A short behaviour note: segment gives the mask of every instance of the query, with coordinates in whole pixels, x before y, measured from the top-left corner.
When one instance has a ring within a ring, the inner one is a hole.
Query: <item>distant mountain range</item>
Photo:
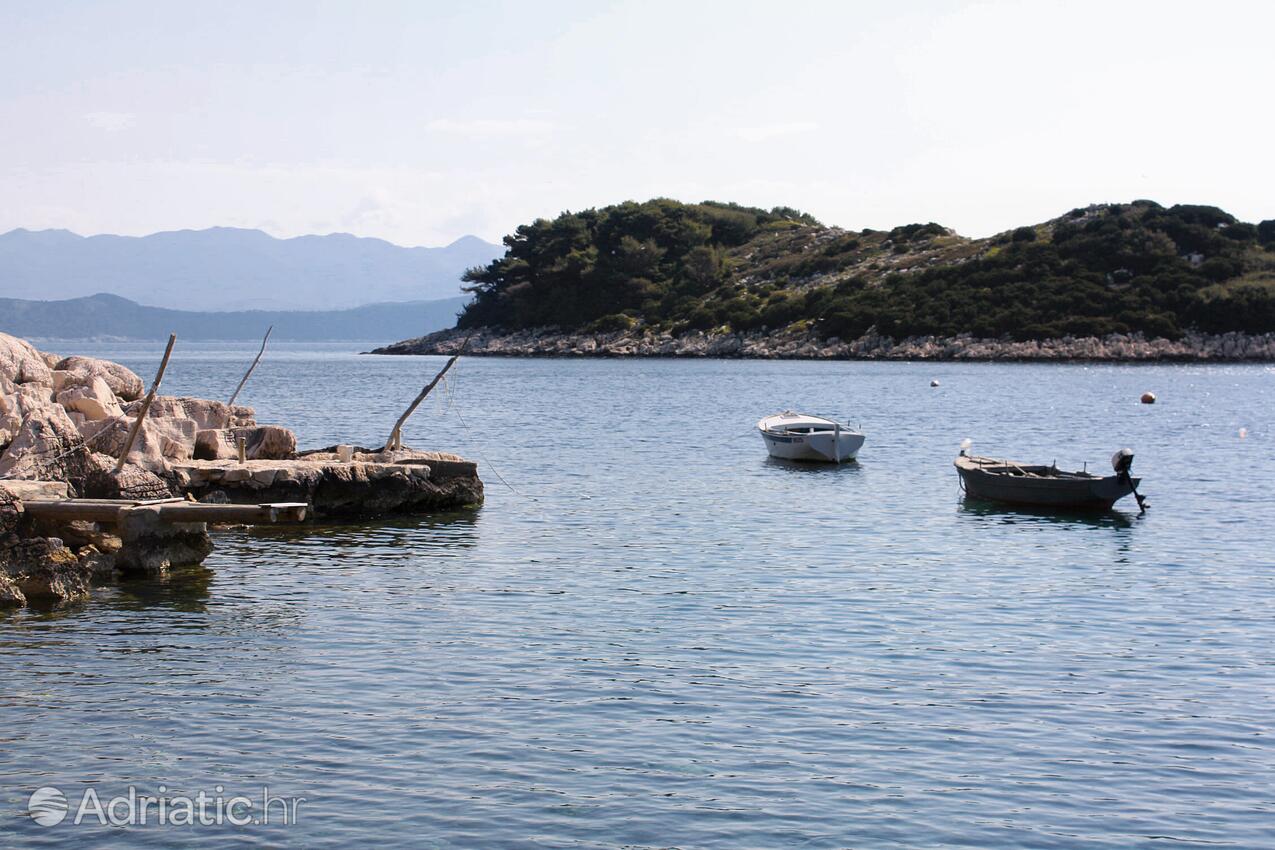
[[[339,234],[278,239],[261,231],[220,227],[157,233],[142,237],[107,235],[84,237],[65,230],[14,230],[0,235],[0,295],[11,298],[42,300],[77,298],[107,292],[150,306],[193,311],[253,310],[337,310],[388,302],[419,302],[460,296],[460,275],[469,267],[485,265],[503,253],[503,248],[468,235],[440,248],[403,247],[378,239]]]
[[[0,297],[0,331],[24,338],[86,339],[91,338],[164,339],[170,331],[187,340],[258,340],[272,324],[272,340],[381,340],[415,336],[453,326],[458,314],[468,300],[468,295],[440,300],[366,305],[346,310],[324,311],[267,311],[197,312],[144,306],[114,295],[98,294],[87,297],[56,301],[35,301]]]

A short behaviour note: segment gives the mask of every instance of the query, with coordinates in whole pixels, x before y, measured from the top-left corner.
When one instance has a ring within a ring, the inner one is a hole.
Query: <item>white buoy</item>
[[[930,383],[931,388],[932,387],[938,387],[940,386],[940,382],[936,379],[932,379]]]

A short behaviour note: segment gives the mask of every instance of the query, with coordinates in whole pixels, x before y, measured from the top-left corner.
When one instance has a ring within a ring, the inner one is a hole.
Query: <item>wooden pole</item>
[[[228,406],[233,406],[240,392],[255,369],[266,349],[266,345],[272,331],[273,325],[269,326],[261,345],[261,348],[259,352],[227,403]]]
[[[435,387],[462,354],[470,339],[472,333],[466,337],[457,351],[446,363],[433,379],[418,395],[396,422],[388,440],[385,445],[384,450],[389,450],[402,447],[401,430],[407,420],[425,398]]]
[[[160,365],[154,381],[143,401],[136,419],[131,428],[126,443],[115,468],[116,473],[121,471],[126,462],[138,433],[159,388],[176,340],[176,333],[171,333]]]

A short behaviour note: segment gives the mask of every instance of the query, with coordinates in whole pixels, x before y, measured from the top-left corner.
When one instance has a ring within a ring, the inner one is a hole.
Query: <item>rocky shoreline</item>
[[[1124,362],[1275,362],[1275,333],[1259,335],[1232,333],[1217,335],[1189,334],[1178,340],[1116,334],[1105,337],[1062,338],[1039,341],[1010,341],[962,336],[946,338],[927,336],[897,340],[870,333],[853,341],[820,338],[808,332],[761,333],[693,332],[678,336],[641,330],[594,333],[565,332],[553,327],[510,332],[498,328],[452,329],[374,349],[371,354],[454,355],[466,338],[465,356],[550,357],[675,357],[702,358],[927,361]]]
[[[283,426],[257,423],[254,409],[201,398],[157,395],[146,405],[142,378],[118,363],[86,357],[65,357],[40,351],[25,341],[0,332],[0,609],[35,602],[59,604],[87,597],[91,583],[139,574],[162,575],[171,567],[199,564],[213,549],[205,522],[164,522],[154,505],[185,501],[227,505],[289,504],[304,507],[308,517],[324,520],[427,513],[476,505],[483,501],[483,486],[474,463],[449,453],[337,446],[298,452],[295,433]],[[26,509],[34,502],[60,502],[70,499],[107,501],[121,510],[111,522],[42,519]],[[129,431],[144,412],[124,464]]]

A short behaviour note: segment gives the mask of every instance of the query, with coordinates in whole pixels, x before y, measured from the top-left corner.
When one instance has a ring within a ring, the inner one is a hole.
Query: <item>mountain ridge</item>
[[[426,301],[369,304],[345,310],[283,311],[260,310],[209,312],[176,310],[145,306],[117,295],[102,292],[91,296],[53,301],[0,298],[0,332],[23,338],[89,339],[94,338],[161,339],[171,332],[186,340],[257,340],[273,325],[272,340],[303,341],[377,340],[396,333],[414,334],[426,333],[452,325],[468,296]]]
[[[461,296],[460,278],[467,268],[488,263],[504,249],[468,234],[440,247],[403,247],[378,238],[339,233],[280,238],[252,228],[217,227],[153,232],[144,236],[101,234],[84,236],[65,229],[32,230],[16,227],[0,235],[0,294],[26,300],[70,299],[107,291],[156,308],[223,311],[250,309],[349,309],[373,303],[421,301]]]

